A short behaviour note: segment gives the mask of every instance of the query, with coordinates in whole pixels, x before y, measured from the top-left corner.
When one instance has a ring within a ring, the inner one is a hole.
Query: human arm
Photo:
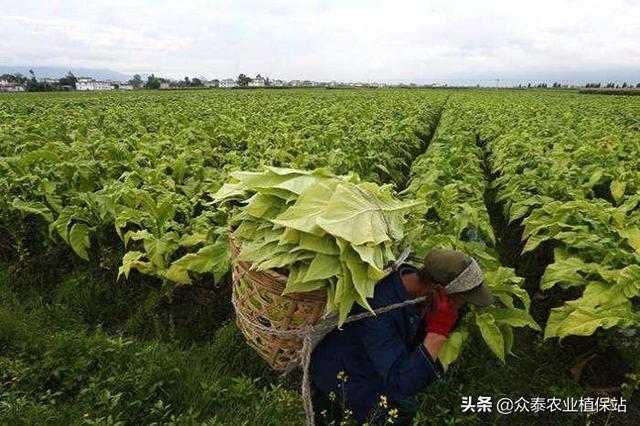
[[[441,377],[444,372],[442,366],[438,360],[431,356],[424,344],[420,344],[412,350],[406,343],[406,337],[400,333],[407,318],[400,311],[393,313],[385,313],[373,318],[356,322],[359,331],[359,335],[365,349],[366,354],[384,383],[387,396],[394,398],[414,395]]]
[[[443,336],[443,335],[431,332],[426,335],[423,343],[432,359],[437,359],[438,354],[446,341],[447,337]]]

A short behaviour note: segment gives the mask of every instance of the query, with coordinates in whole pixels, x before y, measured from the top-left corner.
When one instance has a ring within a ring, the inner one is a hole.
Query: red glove
[[[427,325],[427,333],[431,332],[439,334],[448,338],[451,330],[458,318],[458,311],[452,304],[445,290],[440,288],[432,293],[432,309],[427,310],[425,317]]]

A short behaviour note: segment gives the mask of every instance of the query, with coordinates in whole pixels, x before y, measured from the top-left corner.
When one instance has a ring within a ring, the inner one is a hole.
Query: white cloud
[[[618,70],[640,73],[640,3],[632,0],[561,0],[515,1],[493,0],[480,2],[433,0],[388,1],[366,0],[321,1],[281,0],[266,2],[246,0],[199,1],[195,0],[169,1],[25,1],[4,5],[0,23],[0,65],[47,65],[109,68],[126,72],[148,72],[175,77],[187,75],[232,76],[242,72],[276,77],[351,80],[390,80],[516,77],[549,73],[581,73],[585,71]]]

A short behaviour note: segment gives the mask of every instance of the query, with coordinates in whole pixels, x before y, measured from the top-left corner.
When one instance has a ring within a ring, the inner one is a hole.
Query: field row
[[[42,253],[64,240],[79,257],[127,274],[133,269],[158,278],[168,285],[188,283],[199,274],[213,273],[217,283],[228,270],[228,258],[223,214],[211,209],[209,195],[219,188],[229,170],[254,169],[262,165],[304,168],[327,167],[337,173],[357,172],[366,180],[402,185],[413,157],[424,149],[425,141],[437,120],[445,95],[395,91],[383,95],[357,96],[351,92],[325,93],[311,91],[298,93],[226,94],[190,94],[186,96],[116,96],[43,99],[36,104],[20,98],[0,104],[0,190],[8,195],[0,201],[0,226],[5,254],[23,263],[33,254]],[[40,223],[32,219],[35,214],[41,218]]]
[[[552,309],[545,330],[545,338],[593,334],[599,328],[639,326],[638,297],[640,293],[640,131],[640,104],[619,98],[601,98],[576,96],[559,98],[553,102],[544,97],[523,99],[506,95],[490,97],[466,96],[465,102],[469,109],[468,120],[475,123],[476,136],[485,144],[497,194],[496,200],[502,204],[504,217],[513,225],[522,224],[523,255],[535,251],[553,251],[553,261],[546,268],[540,282],[540,289],[545,291],[557,286],[568,291],[564,305]]]

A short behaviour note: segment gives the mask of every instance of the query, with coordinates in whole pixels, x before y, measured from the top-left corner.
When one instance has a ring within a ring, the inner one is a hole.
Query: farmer
[[[339,401],[345,401],[345,409],[350,411],[355,419],[361,422],[378,415],[387,416],[390,410],[396,424],[410,421],[416,410],[413,396],[441,377],[443,369],[437,357],[442,346],[467,310],[466,302],[479,306],[487,306],[493,302],[493,297],[483,281],[482,271],[471,257],[459,251],[433,250],[425,258],[423,267],[419,270],[405,264],[378,283],[370,305],[374,309],[428,295],[428,302],[422,305],[414,304],[365,319],[345,324],[342,329],[335,329],[322,340],[312,354],[311,373],[316,411],[326,418]],[[363,311],[357,306],[351,314]]]

